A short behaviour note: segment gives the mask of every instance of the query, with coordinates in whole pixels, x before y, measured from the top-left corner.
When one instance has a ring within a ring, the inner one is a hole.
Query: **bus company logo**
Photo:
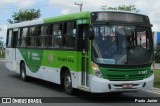
[[[11,98],[2,98],[2,103],[11,103]]]
[[[50,65],[53,61],[53,54],[49,54],[48,57],[48,62]]]
[[[125,75],[125,78],[126,80],[129,79],[129,75]]]

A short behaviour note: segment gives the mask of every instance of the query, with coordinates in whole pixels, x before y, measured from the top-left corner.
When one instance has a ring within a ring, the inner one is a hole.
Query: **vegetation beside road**
[[[0,52],[0,58],[5,58],[5,53],[3,51],[2,55]]]
[[[0,58],[4,58],[5,56],[4,55],[0,55]]]
[[[154,87],[159,88],[160,88],[160,69],[155,69],[154,72],[155,79],[154,80]]]

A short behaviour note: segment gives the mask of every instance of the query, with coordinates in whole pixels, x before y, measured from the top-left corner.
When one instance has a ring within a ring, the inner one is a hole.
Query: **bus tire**
[[[65,71],[64,76],[64,81],[63,79],[64,83],[63,81],[64,87],[64,89],[67,94],[72,95],[74,93],[74,89],[72,87],[72,82],[71,75],[69,71]]]
[[[23,62],[20,67],[20,76],[23,81],[27,81],[27,80],[26,70],[25,63]]]

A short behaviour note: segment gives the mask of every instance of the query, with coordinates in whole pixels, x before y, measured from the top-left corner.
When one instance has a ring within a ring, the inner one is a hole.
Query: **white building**
[[[160,32],[153,32],[154,44],[154,46],[156,46],[158,42],[160,45]]]

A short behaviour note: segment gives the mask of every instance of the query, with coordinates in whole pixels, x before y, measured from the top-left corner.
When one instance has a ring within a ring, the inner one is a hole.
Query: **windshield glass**
[[[95,33],[95,38],[93,41],[93,60],[97,63],[105,64],[109,64],[128,65],[126,64],[132,65],[147,64],[152,63],[153,59],[153,52],[151,31],[149,27],[143,27],[137,26],[139,27],[134,26],[114,25],[95,25],[97,26],[93,26]]]

